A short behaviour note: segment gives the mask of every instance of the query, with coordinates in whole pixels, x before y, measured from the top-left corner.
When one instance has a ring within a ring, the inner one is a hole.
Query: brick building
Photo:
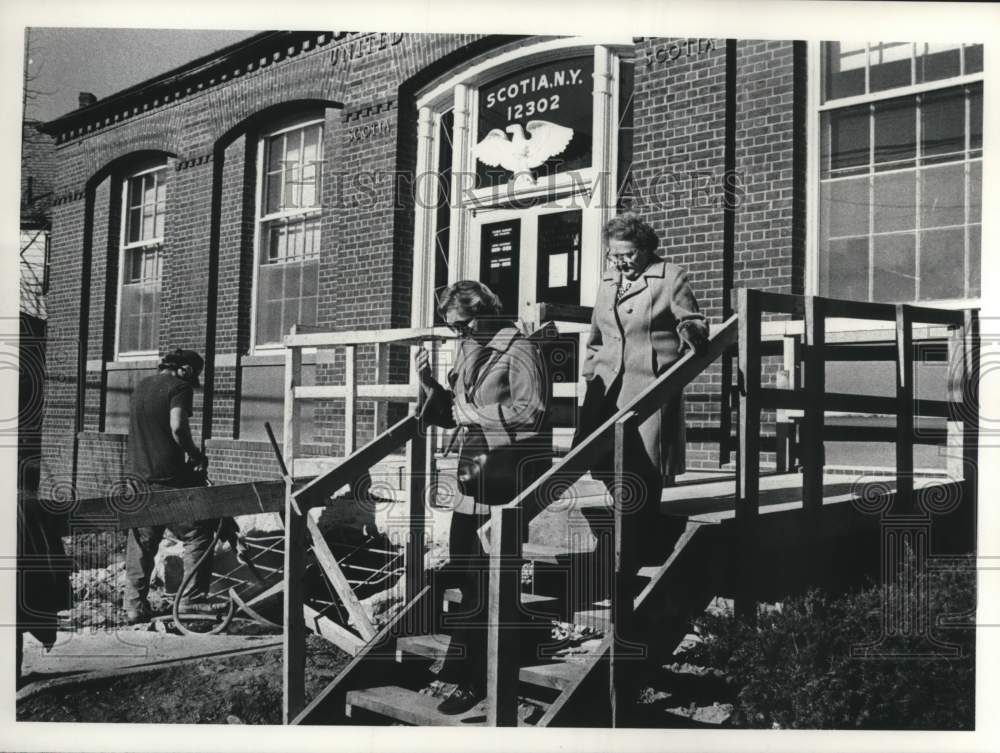
[[[497,289],[512,314],[532,322],[540,303],[591,306],[602,264],[600,226],[623,205],[638,209],[659,231],[667,258],[687,268],[704,310],[715,325],[731,312],[733,288],[745,287],[876,301],[931,301],[944,306],[978,305],[982,116],[982,46],[913,43],[815,44],[792,41],[644,38],[604,39],[295,31],[261,34],[63,116],[44,127],[55,138],[58,169],[52,218],[49,322],[63,339],[47,370],[42,479],[51,495],[73,482],[82,494],[100,493],[121,473],[129,391],[168,347],[194,348],[208,356],[203,390],[196,396],[196,439],[204,440],[217,483],[278,475],[262,430],[264,419],[280,426],[284,356],[280,340],[294,322],[339,331],[431,325],[435,289],[456,278],[479,277]],[[706,430],[688,450],[689,464],[718,466],[722,386],[733,374],[724,364],[709,371],[688,389],[688,424]],[[549,124],[531,137],[551,144],[549,159],[490,167],[487,142],[494,129],[516,142],[531,119]],[[306,414],[304,437],[309,453],[343,454],[343,404],[328,400]],[[359,380],[406,381],[408,355],[390,349],[361,359]],[[343,379],[343,362],[323,351],[306,358],[306,377],[321,385]],[[399,409],[363,403],[356,420],[361,441]],[[568,322],[559,327],[576,343],[584,326]],[[858,377],[833,373],[831,383]]]

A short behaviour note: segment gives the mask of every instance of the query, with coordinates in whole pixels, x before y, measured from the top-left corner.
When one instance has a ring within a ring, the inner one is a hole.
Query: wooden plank
[[[416,384],[375,384],[373,385],[358,385],[356,389],[357,396],[364,399],[383,400],[394,399],[412,401],[417,400],[419,388]]]
[[[374,464],[380,461],[391,452],[407,443],[418,431],[418,418],[411,414],[380,435],[345,459],[340,465],[308,483],[295,493],[295,497],[303,511],[313,506],[328,504],[328,497],[347,484],[351,484]]]
[[[804,301],[803,296],[759,290],[754,290],[761,312],[778,313],[783,313],[801,316],[804,310]],[[738,297],[746,288],[741,288],[736,290]]]
[[[285,516],[284,580],[283,669],[283,723],[289,724],[304,706],[305,638],[304,611],[306,556],[306,535],[305,515],[297,512],[293,505],[293,494],[290,481],[287,485]]]
[[[471,727],[483,725],[483,710],[481,704],[459,715],[445,715],[436,710],[442,699],[397,686],[383,685],[349,692],[346,697],[347,715],[352,716],[352,707],[363,709],[407,724],[424,727],[429,726],[454,726]]]
[[[143,526],[168,525],[174,522],[200,520],[218,517],[232,517],[269,512],[281,512],[284,508],[284,484],[280,479],[233,484],[140,492],[136,494],[123,488],[120,492],[112,495],[83,499],[76,502],[66,515],[72,527],[98,530],[124,529]]]
[[[821,406],[824,412],[834,412],[891,415],[895,415],[898,404],[895,397],[888,397],[827,392],[817,398],[816,407]],[[797,394],[790,390],[761,387],[760,392],[761,408],[779,408],[791,410],[805,410],[807,397],[802,393]],[[960,408],[947,400],[919,400],[914,400],[914,416],[947,418],[950,412]]]
[[[683,388],[724,352],[738,337],[737,316],[726,321],[710,338],[703,355],[689,352],[647,387],[627,405],[610,417],[587,438],[569,452],[548,471],[522,491],[507,507],[524,507],[529,520],[565,491],[566,485],[577,480],[589,470],[594,450],[612,437],[615,424],[623,416],[634,411],[640,424]],[[480,538],[487,547],[487,533],[491,524],[487,523],[480,530]]]
[[[761,358],[757,345],[760,339],[762,305],[758,291],[742,289],[738,291],[738,312],[740,324],[739,349],[740,408],[739,413],[735,509],[739,552],[735,606],[737,615],[751,622],[756,618],[756,596],[757,532],[759,513],[760,451],[760,405],[758,398],[760,387]]]
[[[447,327],[441,327],[403,328],[376,330],[366,330],[346,332],[294,333],[283,338],[286,348],[318,347],[330,347],[382,343],[415,344],[431,340],[454,340],[454,334]]]
[[[394,658],[395,641],[400,634],[405,634],[408,623],[421,621],[420,614],[426,610],[431,587],[425,587],[386,624],[379,632],[341,671],[333,681],[316,696],[292,721],[293,725],[337,723],[344,713],[344,699],[346,692],[360,687],[382,674],[384,667],[373,664],[373,657],[387,656],[390,652]]]
[[[979,310],[970,310],[965,312],[964,323],[962,328],[964,365],[962,380],[964,400],[957,404],[961,406],[959,415],[963,417],[963,442],[962,449],[966,495],[974,510],[978,502],[979,437],[980,423],[980,352],[981,342]]]
[[[583,661],[557,661],[521,667],[519,671],[520,682],[560,690],[571,685],[582,668]],[[417,656],[431,660],[437,660],[447,654],[451,639],[448,634],[440,633],[404,637],[397,640],[397,661],[402,661],[406,655]]]
[[[295,398],[295,390],[303,385],[302,354],[300,348],[287,348],[285,362],[283,400],[283,454],[285,463],[288,468],[293,468],[294,459],[298,456],[301,442],[299,431],[300,408]],[[297,325],[293,325],[291,332],[295,335]]]
[[[308,530],[313,544],[313,551],[319,565],[350,615],[350,621],[363,639],[367,640],[373,637],[376,631],[366,611],[358,599],[324,537],[317,522],[308,512],[305,516]]]
[[[828,318],[842,318],[872,320],[890,322],[895,320],[895,306],[890,304],[856,301],[851,301],[813,296],[817,305],[824,309]],[[805,310],[808,312],[808,302]]]
[[[426,499],[433,448],[429,446],[432,437],[427,431],[416,431],[407,448],[407,467],[409,471],[409,480],[406,494],[408,499],[409,533],[405,548],[404,558],[407,578],[406,587],[408,600],[412,598],[425,586],[425,562],[426,516],[427,512]]]
[[[345,415],[344,422],[345,454],[350,456],[356,448],[356,424],[357,402],[356,367],[356,347],[348,344],[345,348]]]
[[[896,459],[896,511],[905,514],[913,510],[913,429],[914,425],[913,404],[914,393],[913,374],[912,321],[910,307],[903,305],[896,305],[896,397],[898,405],[896,418],[897,432],[895,453]]]
[[[304,609],[306,560],[306,527],[304,517],[296,503],[292,478],[284,477],[285,499],[284,513],[285,535],[283,559],[284,566],[283,631],[283,692],[282,721],[288,725],[303,707],[305,690],[305,642]],[[300,448],[299,425],[299,410],[294,391],[302,382],[302,357],[301,348],[286,348],[286,364],[284,378],[283,458],[287,468],[292,468]],[[293,324],[290,336],[295,336],[297,329]]]
[[[826,394],[824,361],[827,311],[827,301],[818,297],[808,297],[806,301],[804,337],[805,352],[804,376],[804,396],[805,400],[801,434],[800,454],[802,467],[803,527],[801,544],[809,567],[819,567],[817,560],[823,500],[823,483],[825,456],[823,441],[824,427],[824,398]]]
[[[572,684],[565,688],[559,696],[550,706],[536,724],[537,727],[560,726],[565,713],[574,700],[578,700],[578,696],[585,687],[597,685],[597,679],[598,669],[602,664],[607,665],[608,658],[613,636],[608,634],[603,639],[598,649],[587,661],[586,665],[574,680]]]
[[[634,644],[634,629],[632,589],[633,577],[637,569],[638,517],[628,493],[627,474],[632,459],[638,450],[636,446],[637,429],[636,414],[632,412],[622,417],[615,425],[613,502],[614,510],[614,548],[610,610],[614,637],[609,654],[610,670],[608,691],[613,728],[618,725],[619,700],[631,698],[633,667],[627,660],[639,646]],[[628,704],[630,700],[623,700],[622,705]]]
[[[896,348],[894,344],[825,344],[824,359],[828,362],[895,362]]]
[[[518,613],[521,565],[521,533],[518,523],[522,510],[495,505],[491,510],[490,562],[488,590],[487,669],[487,726],[517,726],[518,716],[517,690],[519,659],[519,628],[513,621]]]
[[[537,305],[539,321],[543,323],[551,321],[562,322],[591,323],[593,307],[557,303],[539,302]]]
[[[960,309],[953,309],[937,308],[915,305],[907,305],[910,323],[927,324],[933,324],[954,327],[962,326],[964,321],[964,311]]]
[[[293,393],[296,400],[313,400],[342,399],[346,397],[346,387],[343,385],[318,385],[298,386],[294,388]]]
[[[339,647],[352,656],[356,656],[362,649],[367,641],[328,618],[322,615],[308,604],[303,604],[303,623],[310,631]]]

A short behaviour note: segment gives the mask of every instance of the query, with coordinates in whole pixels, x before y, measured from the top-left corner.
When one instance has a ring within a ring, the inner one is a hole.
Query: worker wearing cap
[[[158,373],[141,380],[131,396],[128,444],[128,467],[133,481],[141,490],[158,491],[204,485],[208,460],[191,436],[189,420],[193,412],[193,389],[200,386],[199,377],[205,363],[195,351],[177,349],[164,356],[159,365]],[[148,621],[151,611],[147,596],[154,558],[166,527],[159,525],[130,529],[127,542],[125,603],[126,617],[130,624]],[[169,527],[183,542],[183,559],[185,575],[192,571],[204,554],[191,590],[180,598],[182,611],[196,611],[205,604],[212,571],[211,547],[218,520],[204,520],[188,523],[171,523]]]

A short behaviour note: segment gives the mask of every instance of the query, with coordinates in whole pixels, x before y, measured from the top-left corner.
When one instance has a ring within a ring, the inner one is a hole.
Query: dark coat
[[[505,463],[517,469],[515,486],[519,492],[552,465],[551,435],[546,413],[550,391],[550,385],[538,346],[510,325],[498,331],[486,346],[465,337],[457,341],[455,364],[448,374],[450,390],[436,389],[429,399],[424,416],[429,422],[447,428],[456,426],[450,411],[454,403],[471,424],[461,435],[460,462],[472,462],[477,455],[503,453]],[[490,495],[492,489],[486,488],[474,496],[477,503],[504,504],[512,500]]]
[[[693,327],[692,336],[698,339],[707,339],[708,327],[688,283],[687,273],[678,266],[660,259],[652,262],[617,303],[620,275],[616,270],[606,270],[597,293],[583,371],[589,389],[608,392],[620,375],[622,383],[614,405],[621,409],[682,356],[684,345],[677,332],[684,327]],[[683,397],[679,396],[642,424],[639,430],[649,461],[664,474],[673,475],[684,472],[685,431]],[[585,406],[593,406],[581,416],[579,436],[587,434],[609,417],[607,406],[600,410],[601,400],[585,400]]]

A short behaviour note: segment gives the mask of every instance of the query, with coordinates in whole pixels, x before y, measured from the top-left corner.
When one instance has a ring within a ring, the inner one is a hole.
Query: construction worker
[[[128,443],[128,467],[132,480],[141,492],[201,486],[206,484],[207,458],[192,439],[189,422],[193,409],[193,389],[200,386],[199,380],[204,364],[203,359],[195,351],[177,349],[165,355],[159,365],[157,374],[144,378],[136,387],[131,397]],[[158,525],[131,529],[128,534],[126,554],[126,583],[124,604],[128,624],[150,621],[152,613],[147,597],[154,558],[164,534],[165,526]],[[170,529],[183,543],[183,559],[185,576],[197,567],[193,585],[186,594],[178,594],[182,612],[201,612],[212,611],[207,599],[212,570],[212,543],[219,520],[202,520],[189,523],[170,523]]]

